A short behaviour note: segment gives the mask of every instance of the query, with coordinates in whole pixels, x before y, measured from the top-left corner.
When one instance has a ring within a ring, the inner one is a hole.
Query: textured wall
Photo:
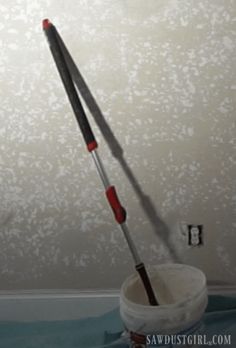
[[[112,182],[116,184],[123,204],[128,208],[130,229],[144,260],[149,264],[176,260],[196,265],[204,270],[210,283],[236,283],[235,231],[236,227],[235,138],[236,71],[236,2],[232,0],[115,0],[74,1],[50,0],[10,0],[0,5],[1,20],[0,27],[0,80],[1,84],[0,163],[1,172],[0,233],[0,289],[53,288],[116,288],[133,269],[133,264],[122,234],[116,226],[103,195],[103,189],[91,158],[87,152],[62,86],[41,27],[41,20],[47,16],[54,22],[66,43],[100,108],[101,113],[85,88],[83,90],[93,114],[89,116],[100,144],[100,152]],[[204,225],[204,247],[190,249],[183,234],[183,222]],[[100,125],[108,141],[109,147],[100,131]]]

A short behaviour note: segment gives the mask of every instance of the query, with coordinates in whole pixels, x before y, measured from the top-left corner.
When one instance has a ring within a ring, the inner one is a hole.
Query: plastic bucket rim
[[[205,293],[207,293],[206,286],[206,277],[204,273],[199,269],[193,266],[183,264],[171,263],[166,263],[168,264],[154,265],[148,268],[148,270],[159,269],[163,269],[168,268],[168,269],[172,266],[173,270],[174,268],[179,269],[184,267],[192,270],[200,275],[201,275],[202,281],[202,288],[192,296],[191,297],[191,302],[194,302],[197,298],[201,298],[201,296]],[[145,311],[155,311],[157,307],[157,306],[153,306],[140,304],[132,301],[133,300],[127,299],[124,295],[125,291],[130,281],[138,279],[138,275],[136,274],[132,274],[125,280],[121,287],[122,301],[131,306],[131,307],[135,306],[137,309],[139,308]],[[188,296],[187,298],[181,301],[171,304],[158,305],[158,309],[158,310],[163,312],[167,310],[174,309],[177,311],[181,311],[185,305],[185,304],[189,303],[190,298]],[[120,297],[120,303],[121,301],[121,295]],[[191,305],[188,306],[191,307]]]

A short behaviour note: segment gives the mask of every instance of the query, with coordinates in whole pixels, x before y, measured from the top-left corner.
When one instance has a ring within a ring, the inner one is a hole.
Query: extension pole
[[[104,168],[97,151],[98,144],[97,143],[81,103],[73,82],[72,78],[62,51],[57,38],[57,34],[55,26],[46,18],[43,22],[43,28],[49,43],[50,49],[59,73],[78,123],[87,146],[87,150],[91,153],[101,180],[104,186],[107,199],[114,214],[116,220],[124,234],[126,240],[134,260],[136,270],[139,274],[145,289],[150,305],[158,305],[154,292],[151,285],[150,280],[143,262],[141,260],[134,243],[131,238],[129,230],[126,224],[126,212],[122,205],[121,205],[117,195],[115,187],[110,185],[110,183]]]

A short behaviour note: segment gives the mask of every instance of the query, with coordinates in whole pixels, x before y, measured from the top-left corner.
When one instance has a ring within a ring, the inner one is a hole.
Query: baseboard
[[[55,320],[72,320],[101,315],[119,306],[119,290],[88,291],[68,290],[34,290],[32,291],[0,291],[0,321],[31,321],[46,320],[50,321]],[[222,295],[236,295],[236,286],[214,286],[210,285],[208,289],[209,294]]]
[[[119,291],[115,290],[107,291],[84,291],[80,292],[73,290],[38,290],[36,291],[20,291],[0,292],[0,321],[31,321],[46,320],[50,321],[55,320],[72,320],[101,315],[119,306]]]
[[[216,295],[229,295],[236,296],[236,285],[219,285],[213,286],[215,285],[210,285],[209,284],[208,289],[209,294]]]

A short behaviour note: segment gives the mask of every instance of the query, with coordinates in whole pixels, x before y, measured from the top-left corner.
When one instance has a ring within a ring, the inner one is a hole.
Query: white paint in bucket
[[[120,314],[127,331],[136,333],[141,335],[160,334],[170,335],[179,333],[191,327],[200,322],[206,308],[208,299],[207,295],[206,278],[203,272],[194,267],[182,264],[165,264],[151,267],[148,271],[152,285],[160,306],[150,306],[144,289],[139,277],[135,274],[126,279],[121,288],[120,301]]]

